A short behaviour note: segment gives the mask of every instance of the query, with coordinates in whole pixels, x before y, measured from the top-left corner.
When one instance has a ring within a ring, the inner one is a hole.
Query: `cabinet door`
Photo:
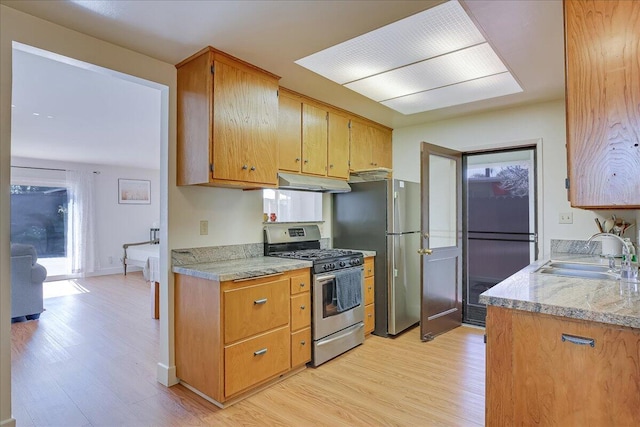
[[[289,291],[290,283],[288,277],[280,280],[257,285],[228,290],[223,292],[224,320],[224,343],[230,343],[282,325],[289,324]]]
[[[311,360],[311,328],[307,328],[291,334],[291,367],[293,368],[301,365]]]
[[[640,382],[640,355],[638,349],[640,333],[627,329],[581,321],[573,321],[551,316],[516,311],[513,315],[513,386],[510,391],[514,400],[514,425],[592,425],[596,426],[637,425],[639,420],[640,396],[637,389]]]
[[[333,177],[345,179],[349,177],[349,139],[350,135],[349,128],[349,118],[330,112],[328,120],[329,129],[328,130],[328,154],[327,152],[328,164],[327,175]]]
[[[300,172],[301,164],[302,113],[302,102],[294,97],[289,96],[286,92],[281,91],[279,96],[278,133],[279,169],[294,172]]]
[[[365,316],[364,323],[364,334],[368,334],[372,333],[375,328],[375,304],[370,304],[365,306],[364,315]]]
[[[215,61],[214,83],[213,134],[213,178],[218,179],[273,184],[277,184],[277,130],[278,104],[277,95],[278,83],[251,72],[233,66],[224,62]]]
[[[375,271],[375,264],[374,257],[368,257],[364,259],[364,266],[363,264],[364,270],[364,276],[367,277],[373,276]]]
[[[350,170],[357,171],[371,169],[372,167],[372,150],[373,128],[363,123],[352,120],[351,125],[350,154]]]
[[[392,148],[391,133],[375,128],[373,130],[374,137],[372,143],[372,157],[373,167],[380,168],[385,168],[392,169]]]
[[[307,104],[303,104],[302,129],[302,153],[303,157],[302,172],[304,173],[318,175],[326,175],[327,163],[327,111]]]
[[[584,208],[629,207],[640,207],[640,109],[640,46],[638,42],[640,23],[640,2],[608,0],[590,1],[576,1],[565,1],[566,81],[567,147],[571,206]]]
[[[364,293],[365,297],[364,300],[365,305],[372,304],[374,301],[374,294],[375,290],[374,281],[374,276],[369,276],[371,277],[366,277],[364,280],[364,288],[365,286]]]
[[[311,320],[310,293],[306,292],[291,297],[291,330],[294,331],[310,326]]]

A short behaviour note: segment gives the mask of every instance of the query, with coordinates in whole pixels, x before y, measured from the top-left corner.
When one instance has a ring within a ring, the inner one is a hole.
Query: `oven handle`
[[[334,275],[327,275],[323,276],[317,276],[316,279],[317,282],[324,282],[335,279],[337,277]]]

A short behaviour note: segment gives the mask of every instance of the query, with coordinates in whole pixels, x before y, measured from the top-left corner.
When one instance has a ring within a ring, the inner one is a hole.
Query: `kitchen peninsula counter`
[[[172,271],[176,273],[208,280],[221,282],[225,281],[251,278],[275,274],[299,269],[310,268],[313,262],[290,259],[273,257],[257,256],[257,257],[223,260],[208,262],[203,262],[178,266],[174,265]]]
[[[534,273],[537,269],[549,260],[535,262],[516,273],[480,295],[480,302],[489,305],[524,311],[628,327],[640,329],[640,284],[621,281],[591,279]],[[608,260],[597,256],[563,254],[551,258],[555,261],[566,261],[608,265]],[[615,261],[619,264],[619,259]]]

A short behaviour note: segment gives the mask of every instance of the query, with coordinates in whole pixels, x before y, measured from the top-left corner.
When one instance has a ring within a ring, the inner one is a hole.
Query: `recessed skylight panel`
[[[345,86],[378,102],[397,97],[432,89],[507,71],[507,69],[488,43],[478,45],[383,73],[347,84]]]
[[[296,63],[340,84],[344,84],[413,63],[478,44],[486,41],[457,0],[453,0],[352,39],[296,61]]]
[[[501,74],[481,78],[457,84],[401,97],[381,102],[382,104],[387,106],[406,115],[487,99],[522,92],[522,88],[509,72],[505,72]]]

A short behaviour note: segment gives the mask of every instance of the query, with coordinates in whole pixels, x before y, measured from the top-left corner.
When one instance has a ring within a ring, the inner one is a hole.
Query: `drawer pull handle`
[[[574,344],[583,345],[588,345],[591,347],[595,347],[595,340],[590,338],[585,338],[566,334],[562,334],[562,342],[568,341],[569,342]]]
[[[304,288],[305,287],[305,283],[300,283],[299,286],[300,288]]]
[[[368,314],[369,319],[371,316],[372,318],[372,314]]]
[[[267,298],[261,298],[263,299],[254,300],[254,305],[263,304],[265,304],[267,302]]]
[[[260,350],[254,352],[254,356],[256,356],[263,355],[267,353],[267,348],[264,348]]]
[[[301,305],[300,308],[302,310],[306,309],[305,308],[305,305]]]

